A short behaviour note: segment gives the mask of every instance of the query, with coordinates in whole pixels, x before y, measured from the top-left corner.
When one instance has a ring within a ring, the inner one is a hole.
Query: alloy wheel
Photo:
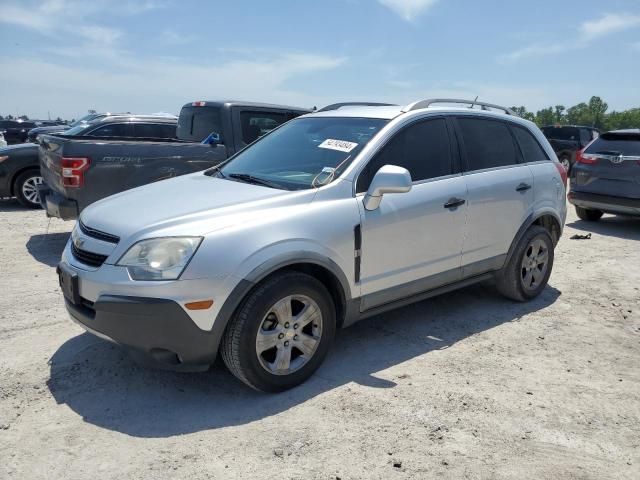
[[[38,204],[40,203],[38,191],[37,186],[43,184],[43,178],[40,176],[34,176],[30,177],[22,184],[21,191],[24,197],[30,202],[34,204]]]
[[[540,238],[535,238],[528,246],[523,257],[521,267],[521,280],[524,288],[528,290],[536,290],[544,279],[548,268],[549,258],[548,246],[544,240]]]
[[[304,295],[292,295],[281,299],[271,306],[260,324],[256,338],[256,353],[262,367],[270,373],[276,375],[288,375],[298,370],[308,363],[317,350],[321,340],[323,323],[322,313],[317,303],[309,297]]]

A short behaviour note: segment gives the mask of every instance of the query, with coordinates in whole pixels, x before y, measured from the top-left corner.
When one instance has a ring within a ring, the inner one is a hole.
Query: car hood
[[[281,190],[212,177],[199,172],[151,184],[123,192],[101,200],[87,207],[82,213],[80,219],[84,225],[97,230],[124,238],[132,237],[136,239],[157,236],[168,236],[185,235],[201,236],[213,231],[232,226],[244,224],[252,219],[264,217],[264,211],[280,210],[280,207],[311,202],[315,194],[314,190],[293,191]]]

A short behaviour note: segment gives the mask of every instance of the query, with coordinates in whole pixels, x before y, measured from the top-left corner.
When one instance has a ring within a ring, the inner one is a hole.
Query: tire
[[[587,221],[594,222],[592,221],[597,221],[603,216],[603,212],[599,210],[590,209],[586,209],[581,207],[576,206],[575,208],[577,216],[582,220]]]
[[[25,207],[34,209],[41,208],[37,191],[35,187],[43,182],[42,178],[38,170],[27,170],[17,176],[14,182],[14,187],[13,191],[16,198],[21,205]]]
[[[570,173],[572,166],[571,160],[569,156],[565,155],[559,159],[560,163],[564,166],[568,174]]]
[[[523,302],[537,297],[546,286],[553,266],[554,256],[554,243],[549,233],[545,228],[538,225],[532,225],[522,237],[508,263],[496,274],[496,285],[499,292],[503,295],[513,300]],[[540,261],[545,258],[544,268]],[[538,247],[542,248],[535,253]]]
[[[259,283],[247,296],[238,308],[226,329],[222,340],[221,355],[225,364],[232,374],[252,388],[263,392],[277,392],[289,389],[300,384],[309,378],[321,364],[333,343],[336,327],[336,313],[333,299],[323,284],[313,277],[302,273],[290,271],[276,274]],[[286,359],[288,354],[289,363],[278,358]],[[306,340],[306,345],[301,342],[302,338]]]

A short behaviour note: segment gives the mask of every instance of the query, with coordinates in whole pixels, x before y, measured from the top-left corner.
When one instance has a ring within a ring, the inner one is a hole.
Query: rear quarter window
[[[550,160],[548,156],[544,150],[531,132],[522,127],[516,126],[512,126],[516,138],[523,156],[524,162],[530,162]]]

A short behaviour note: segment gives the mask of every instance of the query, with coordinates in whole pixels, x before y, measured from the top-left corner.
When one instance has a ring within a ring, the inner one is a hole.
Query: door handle
[[[444,204],[444,208],[449,209],[454,209],[462,205],[466,202],[466,200],[454,197],[450,199],[449,199],[447,203]]]
[[[516,191],[521,192],[527,191],[528,190],[532,188],[533,187],[529,184],[522,182],[524,183],[520,183],[516,188]]]

